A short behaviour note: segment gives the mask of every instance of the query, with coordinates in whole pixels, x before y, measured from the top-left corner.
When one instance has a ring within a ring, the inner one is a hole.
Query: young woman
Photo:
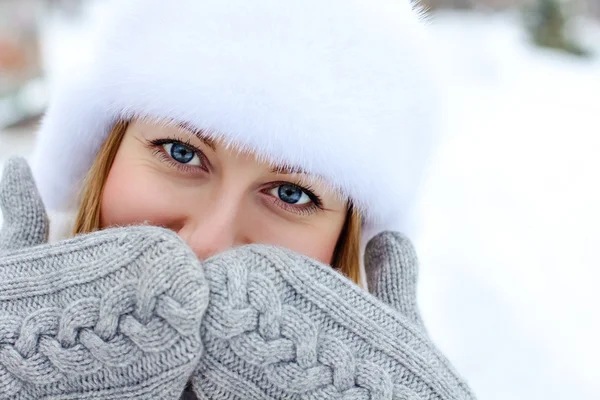
[[[91,51],[63,74],[40,131],[33,168],[43,198],[48,209],[76,211],[75,234],[112,226],[145,223],[163,226],[178,232],[202,259],[231,246],[256,242],[279,245],[331,264],[358,282],[359,252],[371,236],[386,229],[411,233],[410,218],[415,196],[435,133],[435,77],[429,57],[431,52],[418,9],[409,3],[390,0],[305,2],[188,0],[175,2],[132,0],[114,3],[100,22]]]
[[[314,0],[300,1],[260,0],[117,0],[109,5],[90,47],[59,83],[39,133],[34,159],[35,180],[48,209],[75,212],[74,239],[52,246],[19,251],[0,261],[1,286],[9,295],[0,298],[0,311],[10,313],[7,327],[0,326],[0,379],[9,393],[62,396],[93,393],[96,398],[174,398],[190,380],[188,396],[211,399],[349,398],[404,399],[473,399],[471,392],[425,334],[415,302],[416,258],[408,241],[386,229],[411,233],[410,217],[421,177],[435,136],[435,79],[420,11],[411,4],[395,0]],[[0,251],[39,244],[44,230],[27,223],[27,207],[9,207],[35,195],[17,162],[0,190],[0,204],[11,217],[8,231],[0,236]],[[22,292],[22,281],[42,286],[44,301]],[[21,266],[34,258],[40,267],[31,272]],[[13,181],[24,187],[15,195],[6,189]],[[61,283],[48,289],[44,273]],[[353,283],[369,286],[373,296]],[[162,227],[144,230],[136,224]],[[363,252],[367,271],[361,269]]]

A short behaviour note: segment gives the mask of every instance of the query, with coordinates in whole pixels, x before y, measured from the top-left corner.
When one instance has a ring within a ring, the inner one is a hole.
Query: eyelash
[[[181,144],[186,146],[193,150],[200,159],[202,165],[207,165],[206,158],[202,151],[195,146],[188,140],[183,140],[172,138],[156,139],[147,141],[147,147],[151,149],[155,155],[170,166],[179,170],[185,173],[190,173],[197,172],[197,168],[199,168],[208,173],[207,167],[192,167],[175,161],[170,155],[166,153],[163,147],[166,144]],[[276,187],[283,185],[294,185],[304,192],[311,200],[311,205],[299,207],[287,203],[274,196],[269,196],[273,203],[287,211],[300,215],[309,215],[318,210],[324,210],[322,199],[315,193],[310,185],[303,185],[299,182],[280,181],[271,183],[268,187],[263,190],[263,193]]]
[[[288,211],[301,215],[309,215],[318,210],[324,210],[322,199],[315,193],[309,185],[302,185],[299,183],[294,183],[286,181],[272,182],[268,187],[263,190],[263,193],[282,185],[291,185],[295,186],[304,192],[310,198],[311,202],[309,205],[299,206],[295,206],[285,202],[274,196],[269,196],[271,201],[280,207]]]
[[[162,139],[156,139],[147,141],[147,146],[152,150],[155,155],[170,166],[186,173],[190,173],[197,172],[198,167],[204,171],[208,173],[208,169],[204,166],[208,164],[205,156],[203,152],[195,146],[188,140],[182,140],[174,138],[166,138]],[[180,163],[176,161],[168,154],[166,152],[163,147],[166,144],[181,144],[188,147],[193,150],[195,154],[199,157],[202,167],[189,166],[189,165]]]

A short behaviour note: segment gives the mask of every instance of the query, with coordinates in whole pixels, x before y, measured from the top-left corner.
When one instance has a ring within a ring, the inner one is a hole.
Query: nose
[[[190,216],[178,233],[181,238],[189,245],[200,260],[204,260],[218,253],[244,243],[240,236],[240,228],[236,222],[238,212],[233,208],[222,204],[218,206],[203,210],[196,215]]]

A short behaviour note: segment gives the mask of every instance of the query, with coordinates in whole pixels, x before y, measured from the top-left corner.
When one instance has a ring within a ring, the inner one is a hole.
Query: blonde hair
[[[101,148],[94,162],[85,179],[81,196],[81,201],[73,231],[74,235],[93,232],[101,229],[100,219],[101,201],[104,187],[114,160],[128,127],[128,122],[121,121],[116,123]],[[357,284],[360,284],[360,252],[361,230],[362,221],[359,213],[350,204],[346,219],[335,249],[332,261],[332,267],[340,271]]]

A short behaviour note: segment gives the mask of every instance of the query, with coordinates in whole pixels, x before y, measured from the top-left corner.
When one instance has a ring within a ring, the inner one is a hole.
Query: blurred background
[[[600,274],[600,0],[427,0],[424,4],[432,10],[431,25],[439,40],[439,61],[445,77],[443,98],[445,127],[424,188],[418,217],[420,228],[415,240],[422,262],[419,298],[431,336],[468,380],[480,399],[600,399],[600,295],[598,289]],[[78,57],[77,48],[89,18],[101,18],[102,0],[0,0],[0,166],[11,154],[31,155],[37,123],[47,104],[53,77],[70,58]]]

